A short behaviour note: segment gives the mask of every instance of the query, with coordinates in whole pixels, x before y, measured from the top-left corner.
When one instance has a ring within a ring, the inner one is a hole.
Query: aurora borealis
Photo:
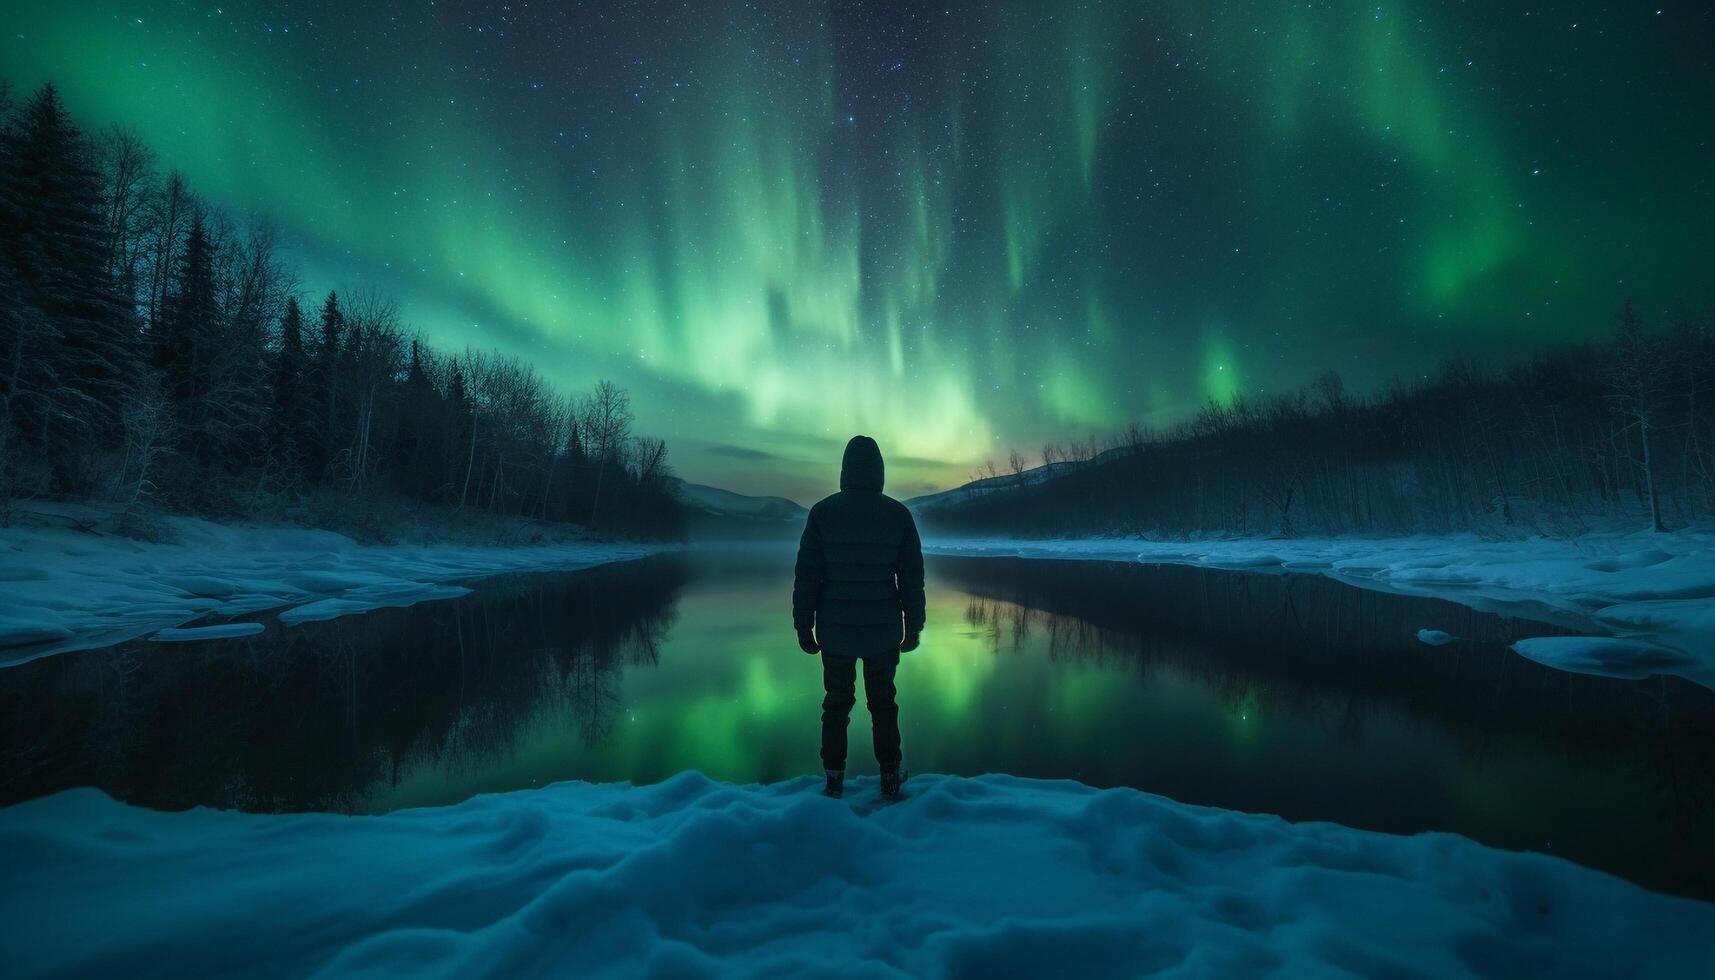
[[[6,0],[0,74],[24,91],[52,79],[83,122],[129,124],[214,203],[273,216],[301,266],[306,290],[373,282],[398,295],[408,320],[437,345],[494,347],[526,358],[568,388],[609,376],[632,390],[640,429],[667,437],[683,476],[740,490],[812,499],[831,486],[843,440],[861,430],[881,440],[898,496],[946,486],[1014,446],[1185,417],[1206,399],[1291,388],[1332,367],[1361,389],[1426,372],[1455,352],[1492,360],[1603,334],[1628,297],[1653,315],[1714,302],[1715,214],[1715,16],[1706,4],[1333,2],[689,3],[29,3]]]

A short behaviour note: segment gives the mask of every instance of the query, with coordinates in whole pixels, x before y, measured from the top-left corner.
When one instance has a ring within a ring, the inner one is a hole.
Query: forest
[[[393,298],[369,287],[307,298],[267,218],[238,218],[198,196],[178,172],[162,173],[150,148],[133,132],[116,124],[90,134],[77,125],[50,84],[21,101],[0,89],[0,523],[33,498],[106,500],[140,530],[161,510],[220,517],[282,516],[386,538],[389,514],[433,508],[433,521],[459,514],[583,525],[603,533],[652,538],[678,535],[682,521],[663,440],[633,434],[629,394],[606,380],[580,396],[561,392],[532,365],[496,352],[437,350],[412,333]]]
[[[1418,384],[1396,382],[1370,397],[1355,395],[1333,371],[1302,388],[1270,397],[1237,396],[1228,403],[1209,402],[1188,422],[1159,431],[1135,424],[1110,438],[1043,446],[1039,457],[1013,451],[1005,471],[990,463],[964,491],[924,504],[921,516],[938,532],[1032,535],[1141,534],[1275,535],[1473,531],[1501,534],[1522,530],[1576,537],[1600,519],[1664,531],[1715,515],[1715,324],[1684,313],[1652,325],[1628,302],[1606,341],[1544,354],[1511,367],[1489,368],[1458,358]]]

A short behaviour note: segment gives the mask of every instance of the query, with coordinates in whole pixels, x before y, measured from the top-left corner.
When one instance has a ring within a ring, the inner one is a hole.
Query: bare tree
[[[492,478],[488,481],[490,510],[499,508],[504,495],[514,487],[525,492],[521,499],[528,500],[529,469],[553,451],[551,429],[552,402],[545,383],[537,372],[526,363],[506,357],[496,357],[491,360],[486,385],[489,413],[489,442],[493,464]]]
[[[597,523],[602,490],[608,468],[615,463],[628,435],[632,417],[627,392],[607,380],[601,380],[584,404],[582,429],[591,454],[595,457],[597,470],[590,518],[592,526]]]
[[[1328,412],[1338,415],[1344,412],[1348,404],[1343,378],[1337,371],[1328,370],[1319,375],[1313,385]]]
[[[84,419],[99,409],[90,397],[62,373],[58,360],[50,355],[63,338],[51,319],[23,303],[0,303],[0,504],[8,503],[19,491],[17,480],[22,459],[13,446],[24,419],[55,421],[73,432],[82,429]],[[18,287],[6,264],[0,261],[0,295],[16,296]]]
[[[130,508],[141,504],[157,489],[153,479],[157,463],[170,449],[174,441],[175,424],[171,406],[153,369],[139,372],[122,406],[122,421],[125,438],[122,462],[114,475],[112,495]]]
[[[143,249],[147,260],[143,280],[145,319],[151,331],[158,329],[167,312],[167,300],[180,249],[198,205],[180,173],[173,170],[165,183],[151,194],[144,210],[145,226]]]
[[[265,217],[252,219],[241,239],[222,227],[222,236],[232,241],[222,252],[223,265],[221,307],[225,318],[232,327],[251,335],[245,339],[259,339],[266,324],[278,321],[286,300],[297,289],[297,276],[280,260],[278,233],[274,223]]]
[[[577,412],[575,401],[570,395],[549,400],[544,416],[544,432],[543,447],[546,455],[542,467],[544,472],[538,512],[541,519],[547,519],[550,494],[558,461],[570,451],[569,443],[574,429]]]
[[[459,501],[461,507],[466,506],[476,459],[482,406],[487,396],[490,358],[484,353],[468,347],[459,366],[469,401],[470,416],[468,445],[465,470]]]
[[[1667,365],[1661,344],[1644,332],[1642,318],[1628,301],[1620,317],[1620,325],[1614,352],[1607,371],[1609,395],[1625,422],[1624,431],[1637,433],[1641,449],[1641,492],[1648,510],[1651,530],[1659,532],[1664,530],[1652,450],[1653,430],[1659,406],[1666,396]]]
[[[1148,441],[1148,435],[1144,428],[1136,421],[1132,421],[1127,424],[1120,437],[1119,445],[1130,450],[1134,454],[1142,453]]]
[[[1670,383],[1674,404],[1680,410],[1681,448],[1681,479],[1688,511],[1695,517],[1700,496],[1705,508],[1715,510],[1715,419],[1709,418],[1712,392],[1715,388],[1715,333],[1710,330],[1715,318],[1701,325],[1683,310],[1678,317],[1671,340],[1672,364],[1676,369]]]
[[[107,205],[107,221],[109,272],[115,281],[122,282],[134,275],[137,258],[143,246],[146,211],[157,156],[134,129],[113,123],[101,135],[97,143]]]
[[[377,402],[384,384],[394,381],[400,369],[404,343],[396,300],[373,289],[360,289],[347,292],[346,312],[348,332],[347,340],[357,407],[352,443],[351,489],[364,489],[372,463],[372,444]]]
[[[634,448],[632,453],[638,482],[645,486],[653,486],[664,480],[669,474],[666,467],[667,447],[665,440],[655,437],[635,437],[633,441]]]
[[[1293,430],[1306,415],[1303,391],[1274,398],[1258,411],[1248,400],[1235,399],[1235,409],[1244,415],[1260,411],[1260,417],[1252,423],[1252,428],[1263,435],[1255,449],[1256,457],[1262,466],[1265,477],[1258,482],[1259,495],[1278,513],[1277,534],[1289,538],[1296,533],[1291,516],[1295,496],[1306,466],[1303,448],[1292,438]]]
[[[1025,458],[1016,448],[1009,451],[1008,466],[1015,486],[1023,484],[1023,474],[1027,465]]]

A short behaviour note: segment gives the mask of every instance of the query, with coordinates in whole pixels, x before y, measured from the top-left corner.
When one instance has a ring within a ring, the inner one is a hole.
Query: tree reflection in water
[[[999,655],[1044,648],[1050,659],[1190,682],[1213,692],[1233,719],[1250,723],[1273,718],[1272,731],[1307,725],[1340,744],[1362,743],[1373,723],[1407,731],[1422,741],[1451,736],[1465,809],[1463,832],[1506,846],[1571,851],[1578,860],[1624,871],[1657,887],[1715,897],[1715,727],[1715,693],[1678,677],[1623,680],[1563,672],[1506,651],[1515,639],[1564,631],[1542,623],[1481,613],[1449,602],[1366,591],[1317,575],[1235,573],[1190,567],[1007,559],[943,559],[935,566],[939,580],[967,592],[965,623]],[[1245,787],[1224,787],[1219,769],[1178,785],[1151,772],[1126,781],[1196,802],[1244,807]],[[1353,811],[1341,820],[1403,832],[1434,828],[1438,821],[1377,806],[1373,820],[1357,819],[1358,802],[1346,801]],[[1307,792],[1297,813],[1289,799],[1268,808],[1293,818],[1330,819],[1327,801]],[[1424,626],[1442,629],[1462,639],[1432,648],[1415,639]],[[1317,759],[1301,759],[1300,786],[1316,780]],[[1615,825],[1642,818],[1635,837],[1612,833]],[[1557,769],[1585,773],[1570,794]],[[1496,787],[1500,772],[1522,785]],[[1561,810],[1552,826],[1540,810]]]
[[[357,810],[371,788],[425,764],[478,769],[507,754],[532,720],[550,707],[575,720],[583,740],[600,741],[611,729],[618,707],[616,675],[627,666],[655,664],[688,571],[674,558],[655,558],[566,574],[484,582],[469,598],[286,628],[274,624],[255,637],[190,644],[138,643],[47,658],[0,673],[0,715],[7,736],[0,757],[0,804],[92,784],[125,801],[168,810],[200,805],[258,811]]]

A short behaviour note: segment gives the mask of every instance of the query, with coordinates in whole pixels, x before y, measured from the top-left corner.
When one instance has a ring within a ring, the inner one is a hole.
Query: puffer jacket
[[[883,494],[884,463],[875,440],[861,435],[851,439],[844,452],[839,491],[812,506],[798,549],[793,594],[793,626],[801,631],[812,627],[825,654],[842,657],[897,656],[905,632],[921,632],[925,620],[924,566],[919,535],[913,517],[903,504]]]

